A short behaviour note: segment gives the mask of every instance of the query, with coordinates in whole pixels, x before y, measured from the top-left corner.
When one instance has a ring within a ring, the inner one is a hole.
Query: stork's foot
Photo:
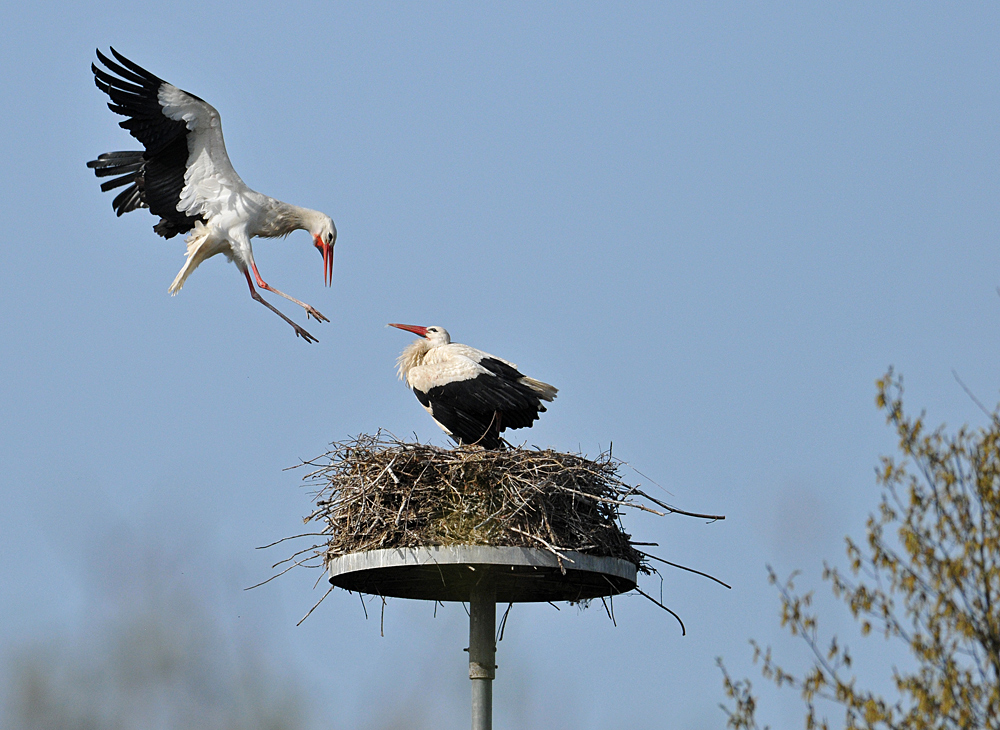
[[[323,315],[317,310],[313,307],[309,305],[304,305],[307,315],[307,319],[311,316],[319,322],[327,322],[330,320]]]
[[[316,338],[300,326],[294,323],[291,323],[294,329],[297,336],[302,338],[308,343],[318,342],[318,339]]]

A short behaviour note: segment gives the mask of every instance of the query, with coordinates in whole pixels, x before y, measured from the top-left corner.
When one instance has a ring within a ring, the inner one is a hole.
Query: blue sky
[[[294,625],[315,599],[314,574],[294,575],[246,593],[282,555],[253,548],[299,531],[310,500],[287,467],[323,452],[329,442],[379,428],[447,443],[394,373],[394,360],[410,336],[384,327],[387,321],[445,325],[456,339],[504,357],[561,391],[525,441],[594,455],[609,445],[680,508],[727,514],[724,524],[632,517],[635,538],[660,542],[663,557],[712,572],[733,585],[732,592],[686,573],[664,573],[663,596],[687,623],[689,635],[641,597],[616,601],[617,629],[597,610],[518,606],[501,645],[496,700],[498,726],[722,728],[718,655],[738,674],[749,672],[747,638],[783,645],[765,563],[818,587],[821,560],[841,561],[844,534],[859,535],[877,497],[872,468],[894,442],[874,404],[874,382],[891,363],[905,376],[908,403],[934,423],[979,423],[981,415],[953,377],[953,371],[987,404],[997,401],[1000,314],[998,119],[1000,11],[991,6],[830,4],[820,5],[236,3],[104,4],[98,9],[43,2],[3,5],[3,152],[0,341],[0,458],[1,648],[82,625],[102,602],[101,557],[148,539],[179,555],[162,569],[229,596],[212,604],[222,623],[243,626],[297,673],[331,727],[372,726],[419,698],[437,727],[466,726],[465,612],[394,600],[386,611],[386,638],[353,596],[334,594],[301,628]],[[323,288],[321,263],[304,232],[254,247],[261,273],[271,284],[318,307],[332,322],[308,327],[321,342],[308,346],[248,296],[241,275],[220,257],[203,264],[175,298],[166,290],[183,261],[183,243],[156,238],[145,211],[117,218],[85,162],[103,151],[135,148],[91,80],[94,48],[110,46],[219,109],[233,164],[251,188],[331,215],[339,228],[334,286]],[[779,724],[796,716],[792,697],[774,697],[768,710]]]

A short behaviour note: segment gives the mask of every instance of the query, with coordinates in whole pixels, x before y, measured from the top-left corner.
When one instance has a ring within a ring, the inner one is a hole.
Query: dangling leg
[[[251,261],[251,265],[255,276],[257,285],[261,288],[283,297],[297,304],[305,309],[307,313],[307,317],[312,316],[320,322],[328,321],[330,320],[313,307],[282,292],[272,287],[263,281],[257,269],[255,262]]]
[[[280,317],[286,322],[294,328],[297,336],[301,337],[310,343],[319,341],[313,336],[287,317],[261,297],[254,287],[253,282],[247,269],[241,268],[247,280],[251,295],[254,300],[262,304]]]

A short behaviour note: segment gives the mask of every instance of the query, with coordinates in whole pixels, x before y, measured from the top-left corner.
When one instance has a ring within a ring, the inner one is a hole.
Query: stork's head
[[[425,327],[421,326],[390,323],[390,326],[411,332],[423,338],[410,342],[403,351],[397,361],[399,379],[406,380],[409,385],[413,385],[409,380],[408,375],[412,368],[419,366],[434,347],[450,344],[450,335],[444,328],[437,326]]]
[[[433,326],[427,327],[394,323],[389,323],[390,326],[411,332],[420,336],[426,339],[431,347],[448,344],[451,342],[449,333],[443,327],[437,326]]]
[[[331,218],[324,214],[317,214],[308,229],[314,240],[314,244],[323,256],[324,266],[324,283],[329,286],[332,282],[334,258],[334,247],[337,236],[337,230]]]

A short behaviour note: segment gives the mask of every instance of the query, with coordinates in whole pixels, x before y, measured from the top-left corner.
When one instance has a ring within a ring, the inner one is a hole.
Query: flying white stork
[[[398,359],[399,376],[413,391],[419,401],[443,430],[460,444],[477,444],[487,449],[502,449],[501,433],[505,430],[530,427],[546,409],[541,401],[553,401],[558,390],[553,386],[523,375],[515,364],[463,344],[452,343],[449,333],[440,326],[427,327],[401,324],[389,324],[394,327],[414,333],[422,337],[406,347]]]
[[[168,290],[175,295],[200,262],[221,253],[236,264],[247,280],[252,298],[270,309],[293,327],[297,335],[312,343],[318,340],[263,299],[254,287],[251,271],[258,287],[281,296],[303,307],[308,315],[320,322],[329,320],[311,306],[273,288],[262,279],[254,261],[251,238],[279,238],[299,229],[308,231],[323,257],[325,284],[332,283],[333,253],[337,232],[332,219],[323,213],[281,202],[250,189],[234,170],[226,151],[219,112],[205,101],[168,83],[111,49],[118,64],[97,50],[97,57],[107,70],[92,65],[96,86],[110,96],[109,109],[128,118],[118,124],[142,144],[145,151],[106,152],[87,164],[100,177],[115,177],[101,185],[103,192],[128,185],[112,202],[118,216],[142,207],[161,218],[153,230],[165,239],[187,232],[187,260]]]

